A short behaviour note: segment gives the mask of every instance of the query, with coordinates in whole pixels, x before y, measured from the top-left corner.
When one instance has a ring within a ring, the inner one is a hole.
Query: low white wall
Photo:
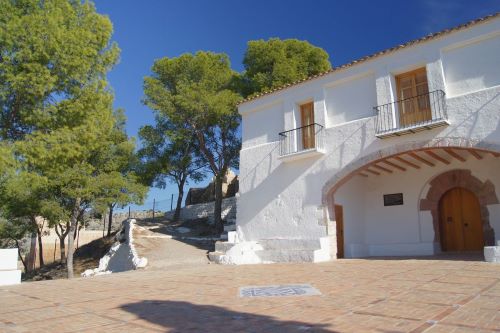
[[[133,232],[136,221],[135,219],[128,219],[122,223],[122,227],[120,231],[117,235],[118,240],[113,245],[108,252],[99,262],[99,267],[92,269],[88,269],[80,275],[84,277],[90,277],[100,275],[127,271],[145,267],[148,262],[146,257],[139,257],[134,244]]]
[[[0,249],[0,270],[16,270],[17,268],[18,256],[18,252],[17,248],[11,248],[7,249]]]
[[[12,248],[10,249],[0,249],[0,286],[6,285],[19,284],[21,281],[21,270],[17,270],[18,254],[18,248]]]

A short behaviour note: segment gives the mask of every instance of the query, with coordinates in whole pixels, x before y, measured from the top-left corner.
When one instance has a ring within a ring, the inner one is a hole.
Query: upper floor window
[[[313,101],[305,104],[300,105],[301,120],[302,136],[302,141],[303,149],[309,149],[315,147],[315,129],[314,122],[315,124],[314,117],[314,106]]]
[[[306,157],[315,156],[319,154],[324,154],[324,133],[322,125],[315,123],[314,110],[314,103],[312,102],[297,105],[294,111],[301,114],[296,116],[301,118],[297,122],[297,128],[285,131],[279,133],[280,143],[280,159],[287,162]]]
[[[396,76],[397,97],[398,101],[400,126],[405,127],[424,122],[432,119],[429,97],[429,93],[426,70],[424,67],[419,69]]]

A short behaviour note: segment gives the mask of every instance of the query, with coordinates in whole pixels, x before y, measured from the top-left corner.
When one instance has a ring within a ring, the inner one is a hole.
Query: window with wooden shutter
[[[314,109],[313,102],[300,105],[301,119],[302,137],[302,141],[303,149],[310,149],[315,147],[314,118]]]
[[[429,121],[432,119],[432,115],[430,105],[427,77],[425,68],[421,68],[413,71],[396,76],[397,92],[400,126],[405,127]]]

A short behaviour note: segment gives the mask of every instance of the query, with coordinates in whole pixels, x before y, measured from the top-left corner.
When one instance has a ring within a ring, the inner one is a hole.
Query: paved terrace
[[[162,270],[158,269],[121,273],[87,279],[64,280],[28,283],[10,287],[0,287],[0,332],[74,332],[78,331],[107,332],[328,332],[500,332],[500,265],[471,261],[445,260],[341,260],[336,262],[320,264],[293,264],[242,266],[195,265]],[[320,291],[323,295],[250,298],[239,298],[239,287],[254,285],[299,284],[307,283]]]

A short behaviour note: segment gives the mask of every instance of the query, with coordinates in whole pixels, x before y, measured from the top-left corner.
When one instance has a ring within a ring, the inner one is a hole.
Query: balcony
[[[446,125],[449,124],[446,110],[445,97],[445,93],[440,89],[435,91],[419,95],[391,103],[375,107],[377,116],[376,121],[376,137],[383,138],[402,135]]]
[[[315,123],[314,124],[308,125],[298,128],[282,132],[279,133],[279,149],[280,159],[284,161],[291,161],[317,155],[324,154],[324,129],[322,125]]]

